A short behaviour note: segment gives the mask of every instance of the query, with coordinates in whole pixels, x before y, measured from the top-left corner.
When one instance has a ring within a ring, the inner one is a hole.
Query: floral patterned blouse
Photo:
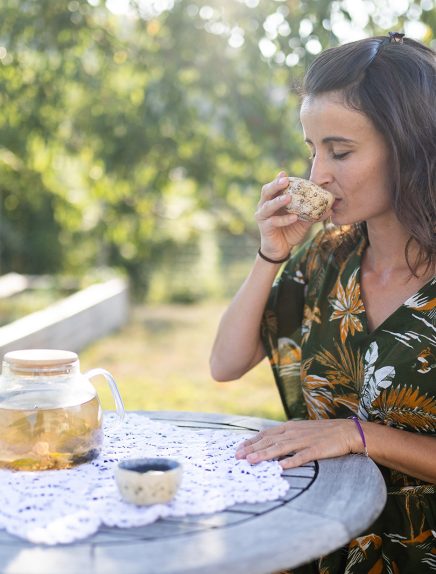
[[[286,266],[273,287],[262,325],[262,337],[288,418],[346,418],[355,414],[361,419],[436,437],[436,276],[432,279],[387,318],[379,327],[370,333],[360,291],[360,275],[361,257],[367,245],[366,237],[358,233],[342,235],[337,231],[322,231],[311,241],[302,247]],[[415,574],[436,571],[436,486],[380,466],[387,484],[388,501],[382,514],[373,525],[345,548],[295,571],[300,573],[347,574],[406,573]]]

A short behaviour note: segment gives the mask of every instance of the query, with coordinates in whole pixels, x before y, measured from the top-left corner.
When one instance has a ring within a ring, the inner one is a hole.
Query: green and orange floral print
[[[436,276],[402,305],[377,328],[370,333],[360,290],[360,262],[367,244],[365,236],[354,230],[344,233],[337,230],[323,230],[292,257],[273,287],[262,325],[262,337],[288,418],[345,418],[355,414],[361,419],[436,437]],[[351,574],[418,574],[436,571],[436,486],[380,466],[387,485],[388,501],[382,514],[368,531],[349,543],[347,547],[322,558],[317,563],[296,569],[294,573]]]

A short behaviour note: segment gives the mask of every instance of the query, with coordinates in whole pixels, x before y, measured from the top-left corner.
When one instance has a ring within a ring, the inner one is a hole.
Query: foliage
[[[1,271],[50,272],[55,270],[79,273],[100,265],[120,267],[127,272],[138,295],[159,284],[175,297],[197,298],[213,287],[213,267],[203,262],[212,256],[216,271],[222,257],[220,236],[255,236],[252,218],[260,186],[283,168],[299,176],[307,172],[306,154],[298,125],[298,86],[303,71],[318,50],[340,41],[333,22],[352,21],[355,3],[324,0],[208,0],[187,0],[130,2],[130,11],[116,15],[100,0],[3,0],[0,9],[0,201]],[[409,19],[427,23],[425,40],[430,42],[435,16],[431,0],[421,0],[424,11],[416,3],[391,18],[400,26]],[[182,271],[193,268],[185,282],[192,285],[195,274],[199,273],[194,290],[173,283],[169,271],[174,270],[183,255]],[[379,9],[364,23],[366,33],[378,32],[384,12]],[[197,268],[198,258],[203,258],[202,271]]]

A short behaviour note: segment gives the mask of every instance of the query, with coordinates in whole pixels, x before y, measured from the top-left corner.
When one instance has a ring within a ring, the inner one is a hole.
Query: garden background
[[[321,49],[388,30],[404,31],[407,35],[435,47],[436,3],[432,0],[142,0],[3,0],[0,6],[0,274],[11,272],[52,277],[52,291],[22,297],[17,307],[11,300],[0,302],[1,322],[45,304],[67,285],[82,286],[118,273],[129,280],[132,304],[127,327],[82,351],[82,367],[103,366],[114,373],[128,408],[226,411],[281,418],[283,414],[266,361],[236,383],[213,383],[208,372],[208,356],[221,312],[248,270],[259,243],[253,216],[261,185],[274,177],[281,168],[296,176],[306,176],[309,164],[298,121],[299,87],[304,70]],[[105,407],[111,404],[104,390]]]

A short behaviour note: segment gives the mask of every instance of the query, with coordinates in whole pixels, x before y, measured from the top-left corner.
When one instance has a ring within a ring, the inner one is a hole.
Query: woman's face
[[[307,96],[303,101],[300,116],[306,142],[311,151],[312,163],[310,179],[332,193],[335,198],[332,210],[332,222],[337,225],[343,225],[366,221],[385,220],[387,215],[392,216],[393,212],[389,190],[390,186],[389,171],[388,150],[383,138],[364,114],[346,107],[342,102],[340,92],[332,92],[321,95]]]

